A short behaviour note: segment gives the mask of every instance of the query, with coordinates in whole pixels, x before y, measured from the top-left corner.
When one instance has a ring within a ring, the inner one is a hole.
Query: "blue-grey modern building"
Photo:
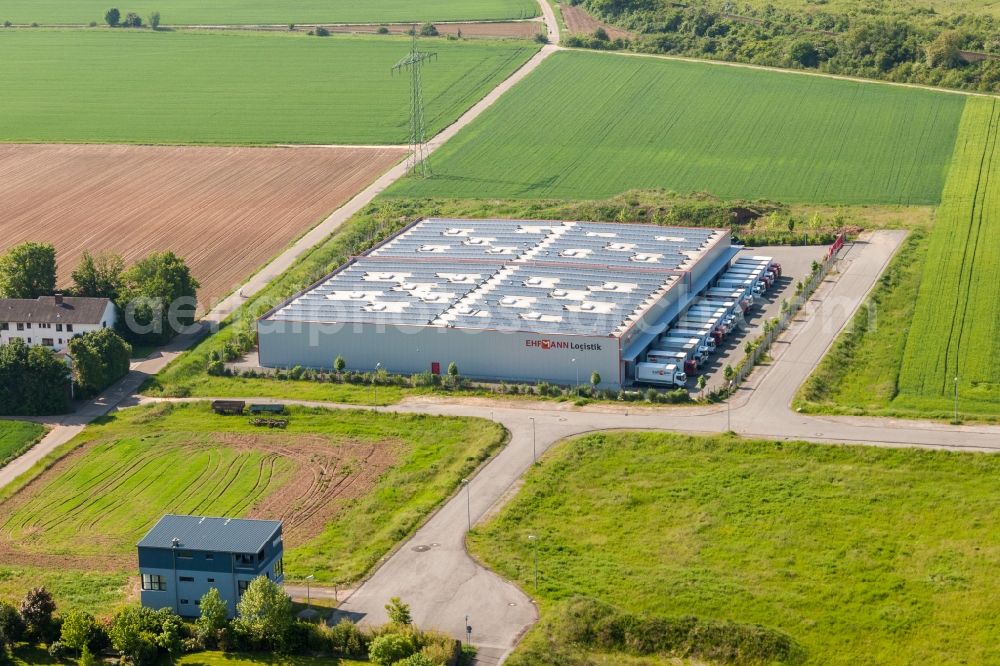
[[[283,583],[283,556],[282,525],[281,521],[219,518],[178,515],[164,515],[137,545],[139,567],[141,575],[141,604],[152,609],[170,608],[183,617],[198,617],[200,598],[212,588],[216,588],[228,605],[230,616],[234,615],[238,601],[252,580],[263,575],[278,583]]]

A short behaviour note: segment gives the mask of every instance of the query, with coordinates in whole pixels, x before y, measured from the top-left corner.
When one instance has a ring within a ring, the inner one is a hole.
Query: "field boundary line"
[[[560,46],[559,49],[568,52],[592,53],[612,56],[644,58],[739,68],[785,74],[807,76],[852,82],[907,88],[971,97],[994,99],[1000,98],[1000,93],[989,93],[952,89],[921,84],[897,82],[812,71],[782,68],[744,63],[698,58],[657,54],[651,54],[621,51],[612,51]]]

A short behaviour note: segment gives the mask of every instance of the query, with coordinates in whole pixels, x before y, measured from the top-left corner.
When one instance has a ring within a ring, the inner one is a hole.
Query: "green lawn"
[[[519,495],[493,520],[471,536],[472,550],[497,571],[532,593],[533,555],[529,534],[538,534],[539,598],[544,625],[572,595],[584,595],[636,612],[761,624],[787,633],[803,648],[807,664],[1000,664],[1000,586],[994,572],[1000,560],[1000,534],[995,527],[1000,457],[914,450],[764,442],[722,436],[709,438],[653,433],[607,433],[588,436],[562,444],[528,475]],[[531,632],[526,647],[544,645],[544,628]]]
[[[207,3],[196,0],[141,0],[121,7],[122,16],[128,11],[136,11],[146,22],[152,10],[161,12],[162,26],[204,24],[220,25],[228,24],[355,23],[493,20],[529,18],[539,15],[538,4],[532,0],[375,0],[298,0],[294,2],[267,0],[217,0]],[[5,0],[0,7],[0,21],[9,20],[18,24],[89,24],[92,20],[104,25],[104,14],[110,5],[92,0]]]
[[[0,466],[3,466],[35,444],[45,434],[45,428],[39,424],[28,422],[0,420]]]
[[[176,663],[181,666],[348,666],[354,664],[368,664],[369,662],[344,658],[328,657],[319,658],[315,657],[237,654],[209,651],[182,656]]]
[[[967,105],[937,219],[929,235],[912,238],[876,289],[869,304],[856,316],[853,327],[843,334],[800,393],[798,405],[809,411],[863,413],[923,418],[953,419],[957,382],[959,418],[990,421],[1000,418],[1000,295],[994,278],[1000,271],[1000,252],[995,241],[1000,228],[1000,153],[996,146],[1000,129],[1000,106],[993,100],[971,99]]]
[[[601,198],[634,188],[666,188],[680,192],[707,191],[724,198],[760,198],[792,203],[864,203],[929,204],[938,202],[966,98],[952,94],[708,64],[567,51],[555,55],[434,156],[434,179],[402,181],[388,191],[392,196]]]
[[[43,586],[52,593],[57,605],[58,612],[65,613],[74,610],[83,610],[102,616],[110,616],[125,597],[128,575],[124,572],[101,572],[64,568],[48,568],[37,566],[0,564],[0,599],[17,604],[31,588]]]
[[[313,39],[302,34],[126,32],[74,30],[0,31],[0,87],[4,92],[0,113],[0,142],[59,142],[217,144],[317,143],[398,144],[408,141],[409,77],[390,74],[392,66],[410,50],[409,38],[340,36]],[[532,55],[538,45],[515,41],[450,41],[435,38],[422,45],[439,56],[425,68],[424,83],[427,122],[431,135],[449,124]]]
[[[382,414],[360,411],[292,410],[288,431],[268,431],[253,427],[246,418],[214,416],[206,403],[159,404],[123,411],[103,424],[91,426],[59,453],[70,455],[44,472],[19,493],[8,493],[0,504],[0,540],[8,543],[21,559],[44,558],[49,564],[64,556],[102,561],[98,568],[132,571],[135,543],[165,512],[230,516],[257,515],[285,519],[287,577],[294,580],[313,573],[319,581],[351,581],[361,576],[397,542],[405,537],[489,455],[500,447],[504,434],[499,426],[486,420]]]

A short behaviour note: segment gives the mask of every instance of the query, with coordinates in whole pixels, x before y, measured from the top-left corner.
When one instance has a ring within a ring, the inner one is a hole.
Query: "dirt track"
[[[480,22],[458,23],[439,23],[435,25],[441,35],[453,35],[457,36],[460,31],[465,38],[531,38],[545,30],[544,23],[536,21],[515,21],[511,22]],[[339,25],[327,27],[331,32],[373,34],[378,30],[379,25]],[[412,24],[390,24],[386,26],[391,34],[404,34],[413,28]]]
[[[264,263],[404,157],[404,148],[255,148],[64,145],[0,145],[0,251],[27,240],[55,243],[58,255],[60,284],[65,286],[84,249],[95,253],[105,250],[120,252],[129,263],[154,250],[172,250],[185,257],[202,286],[199,300],[203,311],[241,284]]]

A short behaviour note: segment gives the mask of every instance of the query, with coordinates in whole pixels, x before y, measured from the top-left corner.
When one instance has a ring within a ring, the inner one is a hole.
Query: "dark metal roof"
[[[168,514],[162,517],[136,546],[143,548],[154,548],[169,549],[174,547],[173,543],[174,539],[178,540],[177,548],[188,550],[252,554],[260,551],[265,544],[272,540],[280,530],[282,525],[281,521],[206,517]]]
[[[0,322],[17,323],[43,323],[88,324],[95,325],[100,323],[109,302],[108,298],[63,297],[61,306],[56,304],[56,298],[52,296],[43,296],[36,299],[0,299]]]

